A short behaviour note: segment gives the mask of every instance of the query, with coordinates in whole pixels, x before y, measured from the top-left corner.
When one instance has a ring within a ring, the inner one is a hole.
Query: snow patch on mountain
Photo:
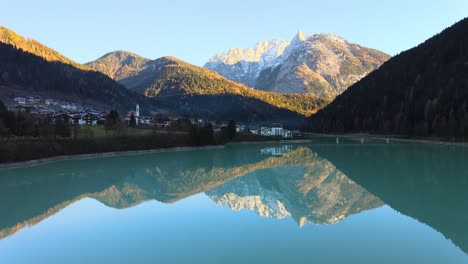
[[[361,78],[377,68],[391,56],[379,51],[363,47],[349,42],[340,36],[328,33],[309,35],[300,31],[289,41],[279,40],[261,41],[252,48],[243,49],[234,48],[225,53],[219,53],[208,61],[205,67],[219,73],[229,79],[239,82],[256,89],[284,93],[306,93],[331,100]]]

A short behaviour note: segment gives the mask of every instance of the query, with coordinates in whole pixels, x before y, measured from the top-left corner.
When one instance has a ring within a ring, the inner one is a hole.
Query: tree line
[[[468,136],[468,20],[465,19],[440,33],[417,47],[399,54],[387,62],[339,96],[328,106],[309,119],[308,129],[313,131],[322,133],[335,132],[341,133],[358,132],[392,134],[400,135],[447,138],[463,140]]]
[[[234,139],[236,132],[236,126],[234,121],[230,121],[228,126],[221,129],[219,133],[215,132],[210,122],[202,125],[192,124],[188,118],[182,118],[174,122],[173,127],[176,131],[171,132],[159,133],[154,128],[131,128],[138,131],[143,130],[150,133],[136,134],[126,133],[128,128],[136,125],[130,119],[130,124],[125,123],[118,111],[112,109],[106,117],[104,123],[98,126],[86,126],[72,125],[66,114],[52,117],[37,115],[22,111],[9,111],[0,100],[0,163],[20,161],[43,158],[60,155],[70,155],[118,151],[139,150],[188,146],[198,146],[224,144]],[[98,131],[105,130],[105,135],[95,136],[94,127]]]

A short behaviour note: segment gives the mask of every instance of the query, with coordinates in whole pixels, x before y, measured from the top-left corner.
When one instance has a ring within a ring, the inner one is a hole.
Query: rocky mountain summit
[[[281,56],[290,43],[291,42],[279,39],[272,40],[260,41],[252,48],[243,49],[239,48],[232,48],[226,53],[219,53],[208,61],[205,67],[214,70],[227,78],[244,84],[251,87],[254,87],[257,79],[263,69],[273,67],[281,62]]]
[[[206,68],[213,70],[230,79],[247,85],[256,89],[282,93],[302,93],[309,94],[330,100],[340,94],[347,88],[378,67],[391,57],[382,52],[351,43],[340,36],[326,33],[309,35],[299,31],[291,41],[278,40],[262,41],[256,44],[254,48],[243,49],[235,48],[231,49],[226,53],[220,53],[212,58],[205,64]]]

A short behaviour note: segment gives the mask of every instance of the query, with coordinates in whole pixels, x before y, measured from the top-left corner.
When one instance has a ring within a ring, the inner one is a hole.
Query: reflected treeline
[[[385,203],[403,213],[429,225],[442,233],[466,252],[468,251],[468,229],[463,227],[468,221],[468,171],[466,163],[468,156],[467,149],[442,146],[403,144],[329,144],[325,140],[323,144],[289,144],[285,147],[272,144],[232,145],[222,149],[198,150],[178,152],[165,152],[152,154],[57,162],[34,167],[0,170],[0,238],[12,234],[26,225],[32,225],[53,214],[70,204],[85,197],[92,197],[113,208],[127,208],[148,200],[156,200],[167,203],[176,201],[197,193],[204,192],[217,203],[226,205],[236,210],[247,209],[256,211],[259,215],[278,218],[291,217],[300,225],[308,223],[335,223],[353,214],[380,206]]]
[[[466,225],[468,221],[468,149],[464,147],[455,147],[424,144],[392,144],[390,145],[377,145],[365,147],[365,145],[327,146],[318,146],[313,148],[314,152],[332,163],[350,178],[371,193],[379,197],[387,204],[398,211],[430,226],[440,232],[446,237],[451,240],[464,251],[468,253],[468,229]]]
[[[36,223],[75,201],[85,197],[94,197],[109,206],[117,208],[125,208],[149,199],[154,199],[165,202],[180,199],[194,193],[206,190],[201,186],[202,182],[193,183],[184,177],[191,171],[195,174],[200,171],[208,172],[216,168],[237,168],[245,164],[255,163],[265,159],[259,152],[255,145],[244,145],[234,148],[169,152],[141,155],[66,161],[52,163],[34,167],[0,170],[0,212],[2,216],[0,220],[0,237],[4,237],[16,231],[24,226]],[[186,193],[178,193],[181,189]],[[185,186],[175,186],[179,183]]]
[[[296,180],[277,182],[284,187],[278,191],[287,191],[286,184],[299,184],[298,179],[303,178],[303,187],[291,186],[303,196],[308,192],[309,186],[319,183],[322,179],[306,176],[314,174],[312,164],[318,168],[321,163],[316,155],[308,148],[290,144],[281,155],[265,155],[264,148],[277,148],[277,145],[260,144],[231,146],[221,149],[198,150],[140,155],[57,162],[34,167],[0,170],[0,177],[0,237],[5,237],[28,225],[32,225],[53,214],[70,204],[85,197],[94,198],[111,207],[118,208],[126,208],[152,199],[164,202],[173,202],[194,194],[207,191],[239,177],[269,169],[284,168],[298,168],[292,177]],[[307,210],[307,201],[296,201],[291,197],[287,208],[296,215],[307,216],[301,210]],[[290,203],[296,209],[289,209]]]

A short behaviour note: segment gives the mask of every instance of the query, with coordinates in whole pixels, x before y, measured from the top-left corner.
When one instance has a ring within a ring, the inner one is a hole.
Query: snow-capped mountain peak
[[[304,32],[300,31],[299,30],[294,39],[294,40],[303,41],[305,41],[308,37]]]
[[[237,81],[253,87],[257,78],[262,70],[269,67],[272,67],[282,62],[282,56],[281,56],[290,42],[279,39],[275,39],[271,40],[266,40],[256,43],[254,47],[242,49],[243,48],[231,48],[228,52],[215,54],[205,65],[205,67],[211,69],[232,80],[243,80],[241,81]]]
[[[387,54],[351,43],[340,36],[328,33],[323,33],[311,35],[298,31],[291,41],[277,40],[260,41],[254,47],[245,49],[236,48],[230,50],[226,53],[220,53],[209,60],[205,67],[219,73],[227,78],[257,89],[283,93],[306,93],[331,100],[361,78],[377,68],[390,57]]]
[[[223,53],[219,53],[210,59],[208,63],[223,63],[228,65],[232,65],[241,62],[267,62],[278,57],[282,54],[284,50],[289,44],[289,42],[284,40],[278,39],[274,39],[272,40],[266,40],[256,43],[254,47],[246,48],[232,48],[227,52]]]

